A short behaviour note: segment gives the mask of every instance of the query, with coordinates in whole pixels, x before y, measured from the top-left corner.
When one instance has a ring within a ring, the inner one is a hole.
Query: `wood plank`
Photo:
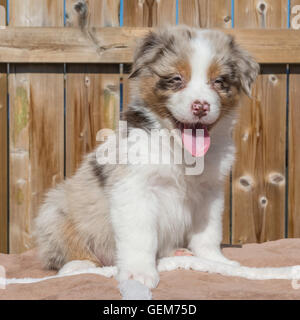
[[[0,64],[0,252],[7,253],[8,247],[7,237],[8,219],[8,192],[7,188],[8,178],[7,153],[7,95],[7,82],[6,65]]]
[[[253,91],[253,100],[245,98],[241,100],[242,105],[239,122],[235,131],[235,139],[237,147],[237,161],[233,171],[232,222],[232,243],[261,242],[283,238],[285,234],[285,174],[286,126],[286,69],[284,65],[265,67],[259,76]],[[267,28],[279,28],[286,27],[286,15],[287,1],[243,1],[235,1],[235,27],[240,28],[262,28],[255,31],[264,34],[268,32]],[[279,33],[287,31],[282,29]],[[277,31],[272,29],[272,33]]]
[[[63,1],[57,0],[39,0],[38,2],[35,0],[14,0],[10,2],[10,7],[9,16],[10,26],[18,27],[35,26],[50,27],[63,26]]]
[[[271,73],[259,76],[253,91],[253,100],[246,98],[242,101],[241,117],[235,131],[235,138],[237,149],[237,161],[233,171],[233,200],[232,235],[233,243],[261,242],[278,239],[284,237],[285,182],[285,126],[286,116],[285,112],[286,94],[286,75],[282,74]]]
[[[133,54],[133,50],[136,44],[136,39],[144,35],[148,32],[148,28],[92,28],[89,38],[78,28],[10,28],[0,29],[0,63],[14,62],[19,63],[121,63],[128,63],[132,62]],[[234,35],[238,43],[252,54],[259,63],[300,63],[300,39],[298,30],[275,30],[221,29],[226,33]]]
[[[214,1],[204,0],[179,0],[179,23],[181,23],[196,27],[207,28],[216,28],[218,27],[227,28],[231,27],[231,19],[230,15],[231,11],[231,1],[229,0]],[[230,216],[231,212],[230,203],[231,185],[230,180],[230,176],[225,178],[224,187],[224,201],[223,224],[223,243],[230,243],[231,239],[230,220],[231,220]]]
[[[7,150],[7,87],[7,82],[6,65],[0,63],[0,252],[4,253],[8,253],[8,243],[7,239],[8,223],[8,192],[7,188],[8,178]],[[0,26],[6,26],[6,0],[0,0]]]
[[[120,105],[120,84],[119,65],[67,65],[66,95],[66,175],[71,176],[75,171],[85,154],[95,148],[97,144],[96,137],[99,130],[105,128],[115,129],[118,125]],[[90,29],[96,27],[114,26],[119,24],[118,16],[119,12],[119,0],[100,1],[92,0],[87,1],[87,6],[80,11],[73,10],[74,1],[67,0],[67,7],[68,21],[67,26],[81,25],[82,27]],[[85,12],[86,20],[82,26],[83,15],[80,19],[80,13]]]
[[[17,253],[29,249],[32,245],[32,220],[36,215],[45,191],[63,179],[64,165],[64,151],[63,136],[64,126],[63,95],[63,66],[31,66],[13,65],[9,77],[10,106],[10,253]]]
[[[10,220],[9,230],[10,253],[18,253],[27,250],[33,246],[32,229],[32,222],[37,213],[40,204],[44,196],[45,191],[63,179],[64,165],[64,82],[63,65],[19,65],[11,65],[9,77],[10,111]],[[26,0],[11,1],[10,25],[30,25],[34,26],[49,25],[53,26],[57,25],[62,26],[63,22],[62,8],[63,4],[60,0],[50,1],[39,1],[39,8],[36,7],[36,1]]]
[[[289,212],[288,219],[288,236],[293,238],[296,237],[300,237],[300,196],[299,198],[300,190],[300,151],[299,146],[300,128],[299,124],[300,118],[300,94],[299,90],[300,86],[300,68],[298,64],[290,68],[291,73],[289,83],[289,161],[288,165],[289,169],[289,173],[288,177],[289,181],[288,190],[289,190],[288,197],[288,206]]]
[[[176,23],[176,0],[163,0],[165,1],[157,0],[124,0],[124,26],[131,27],[154,27],[168,25]]]
[[[231,28],[231,0],[220,0],[216,1],[206,0],[179,0],[178,4],[179,6],[178,10],[179,14],[178,20],[179,24],[184,24],[196,27],[205,28]]]
[[[6,5],[7,0],[0,0],[0,26],[6,26]]]
[[[80,163],[84,154],[93,150],[97,144],[96,137],[99,130],[105,128],[116,129],[119,118],[120,95],[119,88],[120,81],[118,72],[119,70],[118,66],[112,66],[111,73],[108,73],[108,67],[97,65],[98,66],[88,65],[84,66],[80,65],[69,65],[67,71],[67,80],[66,91],[67,95],[66,114],[67,119],[66,126],[66,175],[69,176],[73,174]]]
[[[86,25],[93,27],[114,27],[119,26],[119,12],[120,0],[101,0],[100,4],[98,0],[85,0],[86,7],[74,7],[80,1],[76,0],[66,0],[66,27],[76,27],[80,25],[80,18],[83,15],[78,15],[79,10],[84,11],[86,15]]]
[[[124,73],[121,78],[123,87],[123,108],[122,112],[125,112],[128,108],[128,107],[130,100],[130,95],[129,78],[128,80],[129,75],[128,73]]]
[[[279,28],[283,29],[287,28],[287,16],[288,0],[262,0],[239,0],[235,2],[235,26],[239,28]]]

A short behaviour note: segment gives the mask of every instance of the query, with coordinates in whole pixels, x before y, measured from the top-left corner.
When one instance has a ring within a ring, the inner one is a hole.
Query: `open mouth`
[[[182,141],[185,148],[192,156],[197,157],[203,157],[207,152],[210,146],[210,139],[209,130],[208,126],[204,125],[200,123],[184,123],[178,122],[177,127],[181,130]],[[201,129],[203,131],[203,135],[202,133]]]

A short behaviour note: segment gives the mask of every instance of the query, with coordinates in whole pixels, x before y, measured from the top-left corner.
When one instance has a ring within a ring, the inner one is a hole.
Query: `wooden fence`
[[[74,7],[75,0],[0,0],[0,27],[0,44],[0,252],[21,252],[32,247],[32,222],[45,191],[74,173],[83,155],[96,147],[96,134],[102,127],[115,128],[121,109],[126,107],[128,96],[128,85],[125,64],[130,63],[135,38],[144,34],[148,27],[181,23],[201,27],[217,27],[234,34],[241,45],[252,52],[263,67],[253,90],[253,99],[244,99],[240,120],[233,135],[238,148],[237,162],[226,182],[224,221],[224,243],[259,242],[300,235],[300,148],[296,146],[300,139],[300,32],[289,28],[297,13],[293,8],[300,4],[299,0],[87,0],[87,24],[84,30],[79,27],[81,21]]]

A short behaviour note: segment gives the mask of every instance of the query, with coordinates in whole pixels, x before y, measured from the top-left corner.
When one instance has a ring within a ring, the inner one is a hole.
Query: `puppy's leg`
[[[156,220],[157,207],[152,193],[135,184],[129,177],[127,180],[119,183],[114,189],[111,201],[112,206],[111,211],[112,223],[115,234],[117,254],[117,261],[118,273],[117,277],[118,281],[123,281],[129,279],[133,279],[138,281],[150,288],[156,287],[159,281],[159,277],[156,265],[157,241],[157,231]]]
[[[195,219],[196,225],[193,232],[189,242],[189,247],[196,256],[215,261],[227,264],[238,266],[239,264],[238,262],[227,259],[222,253],[220,245],[222,240],[222,218],[223,208],[224,204],[223,195],[220,195],[219,197],[211,201],[206,208],[208,210],[207,213],[206,219],[202,219],[198,217]]]

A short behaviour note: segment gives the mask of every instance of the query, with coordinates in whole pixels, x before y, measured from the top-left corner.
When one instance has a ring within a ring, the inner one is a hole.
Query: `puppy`
[[[35,233],[42,260],[47,268],[61,269],[69,261],[70,270],[97,265],[118,265],[118,281],[134,278],[151,288],[156,286],[159,279],[156,264],[158,258],[171,255],[179,248],[188,248],[191,253],[180,250],[178,254],[190,254],[228,264],[236,264],[223,256],[220,247],[222,236],[223,181],[234,161],[235,148],[231,136],[237,113],[239,99],[243,92],[250,95],[252,84],[258,74],[259,66],[250,55],[239,47],[231,36],[218,31],[201,30],[180,26],[152,31],[142,39],[136,49],[130,78],[131,98],[128,110],[124,115],[127,125],[126,137],[129,141],[136,133],[142,131],[145,142],[153,130],[177,130],[177,140],[168,149],[173,155],[184,150],[194,158],[202,158],[204,166],[203,173],[195,175],[186,173],[187,164],[115,163],[102,163],[103,154],[99,152],[113,143],[107,141],[86,157],[75,175],[49,192],[36,220]],[[197,143],[196,128],[203,131],[203,143],[200,152],[194,151]],[[178,152],[174,145],[183,142]],[[117,146],[121,144],[122,136],[118,138]],[[151,154],[158,152],[155,148]],[[189,135],[184,132],[190,130]]]

